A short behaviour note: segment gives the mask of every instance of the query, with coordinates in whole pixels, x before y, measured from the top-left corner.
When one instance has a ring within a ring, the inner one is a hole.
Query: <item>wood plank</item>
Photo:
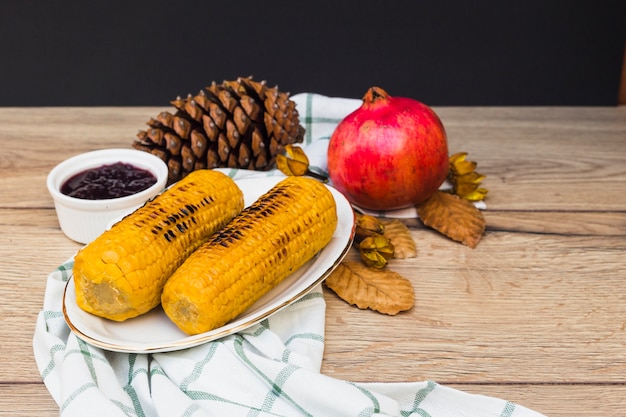
[[[625,384],[611,385],[559,384],[554,385],[548,384],[482,384],[478,385],[468,384],[449,386],[469,393],[481,395],[487,395],[508,400],[524,406],[550,417],[614,417],[623,415],[626,402],[626,388]]]
[[[549,212],[531,211],[501,211],[489,209],[483,212],[487,225],[487,231],[537,233],[541,234],[578,235],[611,236],[626,236],[626,211],[610,212],[599,212],[589,211],[575,212],[553,211]]]
[[[357,375],[362,380],[400,381],[409,378],[444,380],[452,382],[545,381],[557,383],[574,381],[587,382],[624,382],[626,359],[623,352],[626,345],[626,307],[621,293],[626,267],[623,255],[626,245],[625,237],[559,236],[516,233],[489,233],[476,249],[472,250],[423,230],[413,232],[419,251],[418,258],[391,263],[389,267],[412,280],[416,296],[416,306],[409,312],[390,317],[352,307],[329,294],[328,301],[324,371],[333,376],[349,379]]]
[[[38,380],[39,376],[32,352],[32,340],[37,315],[42,308],[47,276],[66,260],[72,256],[80,246],[66,238],[60,231],[54,210],[0,210],[3,232],[0,236],[0,256],[3,260],[3,282],[0,286],[0,297],[3,301],[0,305],[0,328],[3,335],[12,335],[3,339],[3,347],[5,354],[0,357],[0,383],[7,381],[18,382]],[[32,250],[28,248],[42,248]]]
[[[599,210],[622,211],[626,205],[626,166],[623,162],[626,151],[626,107],[611,108],[563,108],[553,109],[537,108],[437,108],[449,132],[450,152],[467,151],[470,158],[479,162],[479,172],[487,175],[484,185],[491,190],[488,199],[489,208],[500,210],[555,210],[580,211]],[[156,108],[115,108],[67,109],[46,108],[38,110],[24,109],[3,109],[0,116],[3,152],[0,156],[0,170],[10,170],[12,174],[0,176],[0,187],[5,191],[0,198],[0,207],[51,207],[52,202],[45,187],[45,178],[51,168],[65,158],[83,151],[112,147],[129,147],[137,131],[145,127],[145,122],[161,110]],[[58,144],[67,141],[73,143],[59,151]],[[23,149],[26,142],[34,151]]]
[[[622,349],[626,344],[626,306],[619,291],[626,273],[623,255],[626,245],[625,236],[559,235],[489,231],[477,248],[473,250],[449,240],[426,228],[414,228],[412,233],[418,247],[419,258],[392,263],[391,268],[412,279],[418,303],[411,312],[392,317],[350,307],[327,290],[328,316],[324,372],[347,379],[398,381],[419,377],[455,382],[542,381],[558,383],[574,381],[589,382],[622,382],[626,364]],[[36,314],[41,309],[46,276],[81,246],[66,239],[53,225],[55,220],[52,210],[26,210],[32,214],[23,218],[22,224],[6,224],[0,239],[14,239],[15,243],[3,243],[0,248],[33,247],[42,241],[48,242],[48,252],[43,262],[37,252],[2,253],[8,284],[0,287],[0,314],[4,331],[14,336],[4,343],[6,358],[11,358],[12,366],[0,367],[0,381],[32,381],[38,379],[30,348]],[[606,317],[615,318],[606,323]],[[350,346],[344,340],[353,340]]]
[[[519,232],[541,234],[574,235],[617,236],[626,236],[626,211],[545,211],[523,210],[498,210],[489,208],[482,211],[486,224],[486,232],[508,232],[515,233]],[[418,218],[413,219],[400,219],[409,227],[415,229],[423,229],[424,225]]]
[[[508,400],[527,407],[551,417],[596,417],[619,416],[623,414],[626,395],[626,385],[591,385],[561,384],[557,385],[543,384],[449,384],[442,384],[471,394],[486,395]],[[21,417],[58,417],[60,410],[42,383],[30,384],[0,384],[0,416]]]
[[[626,107],[596,109],[588,108],[511,108],[443,108],[438,111],[448,132],[450,144],[450,152],[467,151],[470,158],[478,162],[478,171],[488,176],[484,184],[489,190],[488,203],[493,209],[514,210],[622,210],[626,205],[626,189],[624,156],[626,152]],[[608,189],[616,191],[607,194]]]
[[[40,382],[38,383],[8,384],[4,383],[0,384],[0,416],[23,417],[31,416],[46,417],[59,417],[59,408],[47,390],[44,384]]]
[[[52,200],[47,191],[46,184],[46,176],[53,167],[68,157],[91,150],[120,147],[129,149],[139,129],[144,129],[149,118],[157,115],[161,108],[130,108],[4,108],[0,113],[0,133],[2,149],[0,156],[0,173],[9,171],[12,175],[0,175],[0,188],[4,190],[0,197],[0,207],[52,207]]]

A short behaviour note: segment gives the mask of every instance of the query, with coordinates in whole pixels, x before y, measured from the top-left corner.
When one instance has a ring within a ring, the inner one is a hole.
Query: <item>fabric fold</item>
[[[541,415],[518,405],[499,399],[466,393],[438,385],[432,381],[392,383],[362,383],[337,379],[320,373],[324,346],[325,300],[319,286],[301,299],[258,324],[236,334],[185,350],[164,353],[146,354],[109,352],[87,344],[68,330],[62,315],[62,296],[72,265],[70,259],[49,275],[43,309],[38,315],[33,343],[36,361],[44,382],[60,408],[60,416],[155,417],[188,416],[324,416],[482,416],[521,416],[536,417]]]

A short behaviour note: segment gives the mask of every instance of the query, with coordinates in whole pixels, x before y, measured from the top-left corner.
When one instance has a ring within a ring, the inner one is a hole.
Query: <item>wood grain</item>
[[[448,131],[451,152],[469,151],[469,158],[478,161],[478,171],[487,175],[484,185],[489,188],[486,231],[476,250],[451,241],[422,225],[417,219],[407,220],[418,251],[417,258],[392,261],[389,267],[412,280],[417,303],[411,311],[391,317],[349,306],[326,288],[327,311],[326,340],[322,372],[330,376],[360,382],[388,382],[430,380],[469,392],[490,395],[514,401],[550,416],[619,416],[626,405],[626,134],[626,108],[436,108]],[[137,131],[162,108],[4,108],[0,110],[0,255],[3,267],[0,289],[0,327],[4,351],[0,358],[0,416],[58,416],[58,409],[42,382],[35,365],[31,344],[35,322],[43,301],[47,275],[80,248],[61,233],[45,182],[47,173],[60,161],[79,152],[102,148],[129,147]]]

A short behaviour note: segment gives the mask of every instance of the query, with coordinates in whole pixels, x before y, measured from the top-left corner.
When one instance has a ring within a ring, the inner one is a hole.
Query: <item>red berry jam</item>
[[[127,163],[118,162],[113,164],[105,165],[83,171],[71,177],[62,184],[60,193],[77,198],[91,200],[95,200],[112,199],[132,195],[144,190],[148,188],[157,182],[156,177],[150,172]]]

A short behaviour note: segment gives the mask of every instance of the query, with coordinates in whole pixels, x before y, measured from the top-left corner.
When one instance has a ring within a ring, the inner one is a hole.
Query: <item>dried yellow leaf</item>
[[[378,269],[382,269],[388,264],[388,259],[376,250],[366,250],[360,249],[359,252],[360,257],[364,264],[372,268]]]
[[[359,309],[371,309],[384,314],[395,315],[402,311],[406,311],[412,308],[414,304],[414,290],[410,281],[395,272],[386,270],[382,271],[369,268],[357,262],[345,261],[340,264],[326,280],[326,285],[342,299],[352,305],[356,305]]]
[[[328,179],[325,175],[319,174],[310,170],[309,167],[309,160],[303,149],[300,147],[289,144],[285,146],[285,153],[276,155],[276,168],[284,174],[288,176],[309,176],[326,183]]]
[[[388,239],[382,235],[374,234],[363,239],[359,244],[359,249],[362,261],[368,266],[380,269],[385,267],[387,263],[387,260],[392,258],[394,253],[394,247]]]
[[[486,227],[486,223],[482,214],[471,202],[458,196],[441,191],[437,191],[427,200],[416,207],[421,220],[425,225],[434,229],[454,240],[462,243],[472,248],[476,247],[482,236]]]
[[[484,200],[485,197],[488,192],[488,190],[483,188],[476,188],[474,191],[467,193],[463,195],[463,198],[470,201],[479,201]]]
[[[384,235],[384,226],[382,222],[377,218],[371,215],[355,213],[356,218],[355,237],[355,241],[358,242],[362,241],[366,237],[374,235]]]
[[[479,186],[486,176],[475,171],[478,163],[466,160],[467,155],[466,151],[453,154],[449,158],[449,168],[448,179],[452,186],[452,192],[457,195],[465,199],[472,201],[479,201],[484,199],[487,194],[488,190]]]
[[[394,248],[394,252],[393,257],[396,259],[400,259],[413,258],[417,257],[417,249],[416,244],[411,235],[409,228],[401,221],[397,219],[386,219],[382,221],[385,227],[384,232],[384,236],[389,239]]]
[[[372,235],[362,240],[360,244],[359,243],[359,248],[363,250],[375,250],[379,252],[387,258],[391,258],[393,256],[394,248],[389,239],[388,239],[382,235]]]
[[[468,154],[467,152],[459,152],[451,155],[449,159],[450,163],[450,168],[458,175],[464,175],[471,172],[475,170],[477,166],[477,162],[473,161],[467,161],[466,158]]]
[[[302,148],[290,144],[285,146],[285,154],[280,154],[276,156],[276,164],[278,169],[284,174],[288,176],[303,176],[308,172],[309,164],[308,158]]]

